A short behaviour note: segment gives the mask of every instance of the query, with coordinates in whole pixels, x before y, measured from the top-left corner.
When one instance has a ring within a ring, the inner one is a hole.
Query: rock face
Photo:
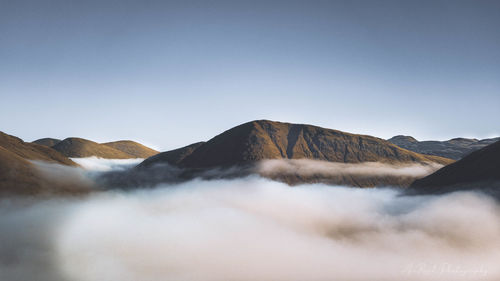
[[[55,145],[61,141],[62,140],[51,138],[43,138],[41,139],[40,139],[33,141],[33,143],[46,146],[49,147],[51,147]]]
[[[500,141],[497,142],[473,152],[466,156],[462,159],[441,169],[430,175],[414,182],[411,187],[417,191],[428,193],[440,193],[450,191],[466,189],[493,189],[497,194],[500,189]]]
[[[446,141],[422,141],[420,142],[410,136],[404,136],[400,135],[387,140],[390,142],[402,148],[422,154],[439,156],[456,160],[463,158],[467,154],[491,144],[499,140],[500,138],[485,139],[481,140],[462,138],[456,138]]]
[[[81,194],[88,191],[85,187],[71,184],[72,185],[61,184],[61,182],[53,181],[43,176],[40,172],[30,160],[38,160],[55,164],[60,164],[66,166],[77,166],[75,163],[60,153],[48,147],[42,145],[31,143],[27,143],[16,137],[0,132],[0,195],[10,194],[11,195],[29,195],[52,194]]]
[[[450,164],[452,160],[440,157],[420,154],[403,149],[383,139],[365,135],[357,135],[310,125],[284,123],[265,120],[259,120],[243,124],[226,131],[204,143],[199,143],[176,150],[162,153],[143,162],[148,165],[165,161],[182,167],[195,168],[206,168],[232,166],[250,163],[266,159],[308,159],[321,160],[333,162],[354,163],[373,161],[388,163],[418,163],[433,162],[441,164]],[[174,157],[180,153],[183,157]]]
[[[159,153],[159,152],[155,150],[133,141],[127,140],[121,140],[123,141],[119,141],[104,143],[102,144],[111,147],[115,149],[126,153],[134,158],[146,158],[150,157]]]

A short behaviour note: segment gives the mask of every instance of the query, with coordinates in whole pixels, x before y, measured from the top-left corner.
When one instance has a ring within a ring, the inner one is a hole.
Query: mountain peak
[[[61,141],[60,139],[50,138],[40,138],[42,139],[38,139],[32,142],[37,144],[46,146],[51,147],[55,145]]]
[[[414,143],[419,142],[416,139],[411,136],[399,135],[397,135],[393,137],[387,140],[392,143],[401,142]]]

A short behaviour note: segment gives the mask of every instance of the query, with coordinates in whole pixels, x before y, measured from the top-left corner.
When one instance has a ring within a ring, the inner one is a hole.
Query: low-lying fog
[[[412,164],[402,165],[374,162],[354,163],[338,163],[323,161],[304,159],[287,159],[285,160],[279,159],[261,161],[258,166],[258,172],[263,175],[267,175],[280,174],[284,175],[293,174],[304,176],[318,175],[325,176],[345,175],[380,176],[400,176],[423,177],[429,175],[444,166],[442,165],[430,162],[425,165],[421,164]]]
[[[154,189],[139,189],[131,191],[107,191],[80,198],[65,198],[43,200],[4,198],[0,203],[0,280],[128,281],[159,280],[409,280],[500,280],[500,206],[492,199],[479,193],[463,192],[437,196],[402,196],[397,190],[384,188],[365,189],[320,185],[302,185],[293,187],[254,176],[242,179],[205,181],[193,180],[180,184],[159,186]]]
[[[106,159],[94,157],[89,157],[85,158],[70,158],[75,162],[85,169],[92,171],[98,171],[105,172],[115,170],[124,170],[132,167],[142,162],[144,159],[140,158],[130,159]]]

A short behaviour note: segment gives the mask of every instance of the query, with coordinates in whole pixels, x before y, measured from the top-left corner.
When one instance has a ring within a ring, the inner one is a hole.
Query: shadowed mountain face
[[[126,153],[131,156],[135,158],[146,158],[150,157],[159,153],[159,152],[134,141],[126,140],[122,140],[124,141],[119,141],[104,143],[101,145],[105,145]]]
[[[39,139],[32,142],[34,143],[46,146],[51,147],[55,145],[61,141],[62,140],[51,138],[41,138],[43,139]]]
[[[72,184],[63,184],[57,181],[53,181],[43,176],[40,172],[30,160],[38,160],[50,163],[68,166],[77,166],[75,163],[60,153],[51,148],[42,145],[31,143],[27,143],[18,138],[0,132],[0,194],[32,195],[39,194],[80,194],[86,191],[84,187]]]
[[[385,140],[370,136],[352,134],[310,125],[283,123],[264,120],[259,120],[243,124],[224,132],[205,143],[199,143],[173,151],[166,152],[145,161],[143,165],[150,165],[163,162],[189,168],[206,168],[232,166],[250,163],[266,159],[309,159],[348,163],[356,163],[374,161],[388,163],[418,163],[433,162],[441,164],[450,164],[452,160],[440,157],[424,155],[402,149]],[[183,157],[176,158],[179,153]]]
[[[390,142],[400,147],[422,154],[439,156],[456,160],[463,158],[467,154],[491,144],[499,140],[500,138],[485,139],[481,140],[462,138],[457,138],[446,141],[418,141],[412,137],[399,135],[387,140]]]
[[[418,192],[433,193],[439,193],[456,190],[467,189],[478,189],[483,188],[493,190],[498,194],[498,189],[500,189],[500,141],[497,142],[473,152],[462,159],[441,169],[430,175],[421,179],[417,180],[410,186]]]
[[[146,167],[152,165],[156,163],[166,163],[175,166],[179,166],[181,162],[198,148],[206,142],[199,142],[181,148],[165,152],[160,153],[149,158],[142,162],[139,166],[142,167]]]

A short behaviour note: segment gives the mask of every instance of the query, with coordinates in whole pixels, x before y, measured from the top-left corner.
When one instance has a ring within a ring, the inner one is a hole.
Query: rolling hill
[[[130,155],[122,151],[113,148],[109,146],[104,145],[88,140],[80,138],[66,138],[54,146],[52,148],[58,151],[67,157],[78,158],[95,156],[103,158],[117,159],[121,159],[132,158]]]
[[[76,163],[75,163],[57,151],[49,147],[42,145],[26,142],[25,142],[19,138],[0,132],[0,146],[6,150],[11,152],[25,159],[30,160],[38,160],[72,166],[76,166]]]
[[[119,141],[104,143],[101,145],[105,145],[126,153],[134,158],[146,158],[150,157],[159,153],[159,152],[155,150],[133,141],[127,140],[121,140],[123,141]]]
[[[81,194],[88,191],[86,187],[76,184],[68,184],[45,177],[32,161],[32,159],[54,164],[60,164],[66,166],[76,166],[78,165],[52,148],[37,144],[25,142],[16,137],[0,132],[0,194],[29,195],[52,194]]]
[[[155,155],[159,152],[134,141],[126,140],[104,143],[98,143],[87,139],[71,137],[58,142],[50,147],[65,155],[63,156],[74,158],[91,157],[93,156],[101,158],[114,159],[147,158],[151,156]],[[47,138],[34,141],[40,143],[50,144],[52,139]]]

